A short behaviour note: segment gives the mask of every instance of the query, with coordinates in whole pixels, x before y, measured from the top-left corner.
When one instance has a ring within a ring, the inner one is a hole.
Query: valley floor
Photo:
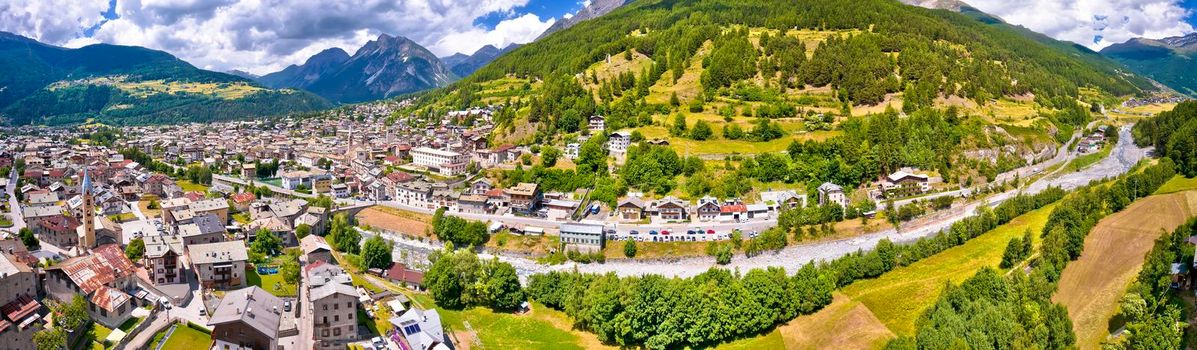
[[[974,215],[983,204],[992,207],[1020,193],[1038,193],[1050,187],[1059,187],[1069,190],[1086,185],[1092,181],[1125,173],[1146,156],[1148,150],[1134,144],[1128,126],[1120,131],[1120,140],[1109,156],[1099,162],[1080,171],[1057,174],[1039,180],[1021,189],[991,195],[982,201],[977,201],[934,215],[921,226],[904,228],[900,231],[891,228],[878,232],[843,239],[790,246],[774,254],[768,253],[753,257],[737,256],[730,264],[722,267],[743,271],[774,266],[783,267],[792,274],[809,262],[830,260],[861,250],[869,250],[882,239],[888,239],[896,243],[908,243],[937,233],[963,218]],[[697,275],[716,265],[711,257],[680,258],[670,262],[622,260],[598,264],[582,264],[568,263],[560,265],[546,266],[519,257],[500,257],[500,259],[511,263],[521,271],[521,275],[552,270],[576,270],[589,273],[602,273],[613,272],[621,276],[636,276],[650,274],[684,277]]]

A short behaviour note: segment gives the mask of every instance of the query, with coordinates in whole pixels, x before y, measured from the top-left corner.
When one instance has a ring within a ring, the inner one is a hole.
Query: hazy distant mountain
[[[905,4],[934,9],[943,9],[956,12],[960,12],[962,8],[968,7],[967,4],[959,0],[900,0]]]
[[[1147,76],[1179,92],[1193,96],[1197,96],[1197,64],[1194,60],[1194,55],[1197,51],[1197,32],[1183,36],[1158,39],[1135,38],[1123,43],[1113,45],[1101,50],[1101,54],[1119,61],[1141,75]]]
[[[459,77],[465,77],[492,61],[496,58],[505,53],[522,46],[518,44],[511,44],[501,50],[492,45],[486,45],[475,52],[471,55],[466,55],[459,53],[449,56],[441,58],[442,62],[455,74]]]
[[[253,80],[260,78],[261,77],[255,74],[243,71],[234,69],[227,72],[225,73],[229,74],[248,79]]]
[[[350,59],[350,55],[340,48],[331,48],[322,51],[311,57],[302,65],[291,65],[280,71],[264,75],[257,79],[261,83],[276,88],[280,87],[307,88],[317,80],[332,71],[339,69],[341,65]]]
[[[553,33],[572,26],[577,23],[587,20],[600,17],[634,0],[592,0],[589,6],[585,7],[572,17],[559,20],[552,25],[537,38],[542,38]]]
[[[442,86],[454,80],[455,76],[443,62],[424,47],[402,36],[394,37],[384,34],[376,40],[368,42],[352,56],[339,49],[328,49],[314,56],[302,65],[288,67],[282,71],[265,75],[258,80],[268,86],[302,88],[339,103],[353,103],[379,99]]]
[[[15,34],[0,32],[0,115],[17,124],[70,124],[93,120],[113,124],[138,124],[221,120],[302,112],[331,107],[328,101],[315,95],[301,91],[268,89],[250,80],[232,75],[200,69],[165,52],[140,47],[98,44],[72,49],[48,45]]]

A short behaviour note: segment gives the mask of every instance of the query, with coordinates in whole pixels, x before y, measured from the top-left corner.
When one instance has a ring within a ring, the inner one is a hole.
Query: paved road
[[[169,327],[172,323],[174,319],[163,314],[159,314],[146,328],[141,331],[130,336],[134,337],[125,345],[125,349],[137,349],[148,348],[155,345],[149,343],[156,334],[156,333]]]
[[[17,234],[26,224],[23,219],[23,215],[20,204],[15,195],[19,175],[15,168],[10,171],[8,188],[6,190],[10,208],[9,219],[13,222],[13,226],[4,230],[10,230],[13,234]]]

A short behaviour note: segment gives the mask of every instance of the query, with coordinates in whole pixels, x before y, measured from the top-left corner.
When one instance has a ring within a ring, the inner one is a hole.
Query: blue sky
[[[561,19],[564,15],[575,13],[583,7],[582,3],[573,1],[565,0],[556,1],[552,0],[530,0],[527,5],[515,8],[513,13],[520,14],[531,13],[543,18],[554,18]],[[474,24],[489,29],[493,29],[501,21],[510,17],[510,14],[496,12],[478,18],[474,20]]]
[[[1188,10],[1197,12],[1197,0],[1183,0],[1183,6]],[[1197,16],[1191,14],[1186,21],[1191,25],[1197,27]]]

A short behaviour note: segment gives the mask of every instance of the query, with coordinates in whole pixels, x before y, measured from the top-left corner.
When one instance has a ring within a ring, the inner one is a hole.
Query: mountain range
[[[492,45],[486,45],[475,52],[471,55],[466,55],[459,53],[449,56],[441,58],[442,62],[455,74],[460,77],[468,76],[478,69],[502,55],[523,45],[517,44],[511,44],[504,48],[500,49]]]
[[[310,91],[337,103],[354,103],[385,98],[442,86],[457,79],[448,66],[426,48],[405,37],[382,34],[375,40],[369,41],[351,56],[339,48],[325,50],[308,59],[303,65],[292,65],[281,71],[262,76],[258,81],[273,88],[296,88]]]
[[[165,52],[139,47],[99,44],[72,49],[49,45],[12,33],[0,32],[0,115],[16,124],[72,124],[91,120],[116,124],[136,124],[219,120],[287,114],[328,108],[332,106],[326,99],[303,91],[270,89],[242,77],[199,69]]]
[[[1104,55],[1112,58],[1122,63],[1137,73],[1151,78],[1181,93],[1197,97],[1197,64],[1194,60],[1194,55],[1197,51],[1197,32],[1183,36],[1155,39],[1136,38],[1123,43],[1112,45],[1100,51]]]

